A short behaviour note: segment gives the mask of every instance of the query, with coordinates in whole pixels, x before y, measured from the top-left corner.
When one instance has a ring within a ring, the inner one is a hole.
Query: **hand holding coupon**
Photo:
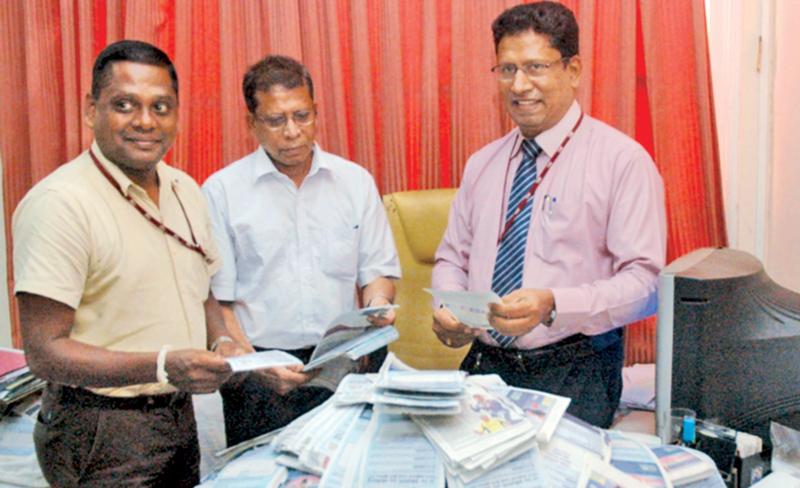
[[[398,338],[398,331],[392,326],[372,327],[373,318],[382,316],[397,308],[397,305],[389,304],[359,309],[339,315],[328,325],[327,331],[315,348],[307,364],[303,365],[299,359],[283,351],[273,350],[226,358],[234,372],[239,372],[301,365],[304,372],[323,368],[322,374],[314,379],[319,385],[334,389],[340,380],[347,374],[355,370],[355,360],[384,346]]]
[[[435,300],[445,307],[450,310],[461,323],[468,327],[482,329],[492,329],[489,319],[489,303],[502,303],[501,299],[495,292],[445,291],[426,288],[425,291],[431,294]]]

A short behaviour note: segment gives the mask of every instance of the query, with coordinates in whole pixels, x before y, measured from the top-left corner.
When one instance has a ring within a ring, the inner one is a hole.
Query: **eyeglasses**
[[[526,63],[521,66],[511,63],[498,64],[490,69],[496,76],[498,81],[507,82],[511,82],[515,79],[517,71],[521,70],[529,77],[533,78],[545,76],[550,68],[560,62],[565,65],[569,61],[570,57],[563,57],[549,62],[539,61],[531,61]]]
[[[279,114],[262,116],[253,113],[253,118],[257,121],[265,125],[268,130],[275,131],[283,130],[286,126],[288,122],[288,117],[284,114]],[[312,110],[299,110],[291,113],[291,118],[297,126],[307,126],[313,123],[315,119],[315,112]]]

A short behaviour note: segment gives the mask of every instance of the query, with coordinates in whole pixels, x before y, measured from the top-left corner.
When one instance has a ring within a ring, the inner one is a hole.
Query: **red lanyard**
[[[183,246],[193,251],[198,253],[209,263],[211,262],[207,254],[202,247],[197,241],[193,232],[192,226],[183,204],[178,195],[174,185],[170,186],[181,208],[188,226],[192,241],[191,243],[186,240],[164,224],[151,215],[129,195],[125,193],[121,186],[101,163],[90,148],[89,153],[96,166],[99,170],[117,191],[147,220],[165,234],[177,240]]]
[[[499,245],[518,216],[523,210],[550,169],[554,164],[568,143],[574,135],[582,122],[584,115],[581,111],[580,116],[573,128],[567,135],[537,178],[532,184],[526,195],[519,203],[512,214],[507,220],[499,237],[497,243]],[[513,156],[509,155],[509,163]],[[536,164],[534,160],[533,164]]]

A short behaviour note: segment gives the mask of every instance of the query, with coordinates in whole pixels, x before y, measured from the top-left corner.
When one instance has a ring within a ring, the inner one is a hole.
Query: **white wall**
[[[775,58],[773,160],[770,199],[768,203],[769,215],[766,238],[766,249],[767,269],[774,280],[795,291],[800,291],[800,66],[798,54],[798,32],[792,30],[800,27],[800,2],[793,0],[777,0],[775,16]]]
[[[800,292],[800,253],[794,250],[800,241],[800,204],[796,195],[800,190],[800,166],[792,161],[791,154],[800,154],[800,119],[796,108],[800,105],[800,93],[795,89],[800,81],[800,69],[792,56],[796,56],[790,37],[793,20],[800,18],[800,2],[792,0],[706,0],[710,55],[720,153],[726,222],[730,246],[752,253],[763,262],[769,275],[780,284]]]

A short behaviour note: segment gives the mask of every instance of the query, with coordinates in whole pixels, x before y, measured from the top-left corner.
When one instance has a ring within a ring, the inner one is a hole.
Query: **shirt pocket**
[[[535,219],[537,223],[534,227],[532,236],[534,252],[543,260],[552,262],[557,257],[557,250],[568,244],[580,231],[578,227],[579,223],[575,208],[571,208],[568,202],[562,201],[559,197],[547,194],[535,203],[537,205]]]
[[[336,278],[348,280],[354,280],[357,274],[358,260],[358,226],[344,226],[324,231],[318,241],[323,247],[320,257],[321,261],[320,266],[326,275]]]

